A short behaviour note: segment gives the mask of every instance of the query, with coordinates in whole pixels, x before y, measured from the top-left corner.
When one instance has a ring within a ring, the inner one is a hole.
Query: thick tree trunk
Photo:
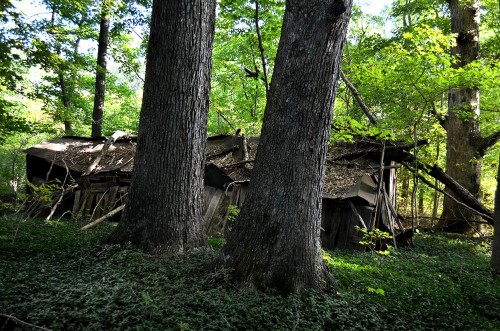
[[[175,0],[154,0],[147,60],[146,75],[137,149],[133,177],[128,200],[121,223],[111,237],[109,242],[124,243],[128,242],[150,253],[179,253],[188,249],[207,245],[203,217],[203,186],[205,147],[207,135],[207,120],[211,71],[211,57],[215,19],[215,0],[201,0],[179,1]]]
[[[331,123],[331,119],[344,41],[352,5],[352,0],[288,0],[269,98],[267,104],[259,146],[252,174],[250,188],[239,217],[232,230],[218,262],[232,268],[235,278],[242,282],[258,287],[272,287],[282,293],[297,292],[305,288],[326,289],[336,284],[323,262],[320,241],[321,205],[324,170]]]
[[[107,54],[109,34],[110,17],[109,10],[109,1],[105,0],[102,0],[101,17],[98,45],[97,56],[96,79],[95,88],[94,105],[92,117],[92,137],[98,137],[102,136],[102,131],[103,113],[105,96],[106,84]]]
[[[492,251],[491,266],[494,273],[498,276],[500,276],[500,159],[499,163],[497,175],[497,186],[495,198],[495,222],[493,244]]]
[[[478,121],[479,111],[479,90],[475,88],[466,88],[456,89],[452,88],[449,92],[448,99],[448,116],[446,121],[447,139],[447,152],[446,171],[449,176],[453,178],[478,199],[480,195],[481,158],[478,143],[481,139]],[[480,20],[479,1],[475,0],[462,1],[458,0],[449,0],[450,5],[452,32],[457,34],[456,45],[452,49],[452,55],[457,56],[459,60],[454,64],[454,68],[461,68],[479,58],[479,24]],[[445,196],[442,215],[443,225],[446,231],[463,233],[470,232],[474,223],[479,220],[478,216],[462,208],[449,198]]]

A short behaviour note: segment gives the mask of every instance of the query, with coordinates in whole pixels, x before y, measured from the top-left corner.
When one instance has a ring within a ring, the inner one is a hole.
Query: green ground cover
[[[112,230],[113,225],[103,224],[83,234],[78,231],[82,223],[68,221],[48,224],[40,220],[21,221],[14,216],[0,216],[0,313],[13,316],[35,325],[54,330],[357,330],[500,330],[500,279],[493,279],[489,267],[489,243],[465,238],[456,239],[439,235],[421,234],[415,238],[415,247],[394,252],[387,256],[345,251],[325,252],[325,257],[339,283],[340,294],[322,295],[312,292],[282,297],[272,292],[259,292],[249,288],[241,289],[230,282],[228,270],[210,271],[207,267],[221,246],[221,239],[212,239],[213,250],[193,252],[183,256],[167,258],[149,256],[130,248],[114,246],[100,246],[98,241]],[[0,329],[16,326],[21,330],[33,328],[19,326],[0,318]]]

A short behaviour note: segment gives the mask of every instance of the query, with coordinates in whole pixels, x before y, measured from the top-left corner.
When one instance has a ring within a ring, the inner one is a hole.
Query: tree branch
[[[366,104],[362,98],[359,92],[353,84],[347,78],[342,70],[340,70],[340,76],[343,81],[346,85],[354,97],[357,101],[358,104],[362,110],[368,118],[370,122],[371,123],[375,125],[379,123],[378,122],[372,113],[370,109]]]
[[[444,128],[446,131],[446,117],[444,117],[440,114],[439,114],[433,101],[429,101],[421,91],[415,83],[412,84],[415,89],[420,95],[424,100],[427,103],[431,105],[430,113],[431,111],[431,113],[436,119],[443,129]]]
[[[446,121],[445,117],[441,116],[437,111],[435,104],[432,101],[431,104],[431,109],[430,111],[433,116],[434,114],[434,116],[440,125],[440,126],[446,130]]]
[[[500,141],[500,131],[498,131],[488,136],[481,139],[479,145],[478,151],[479,155],[484,156],[485,152],[490,148],[494,146],[496,143]]]
[[[245,66],[243,68],[246,73],[246,77],[257,78],[259,77],[259,72],[257,68],[256,67],[256,71],[253,71]]]
[[[260,53],[261,57],[263,73],[263,79],[265,84],[266,92],[266,96],[268,96],[269,90],[269,86],[267,74],[267,66],[265,56],[265,51],[263,45],[262,38],[259,25],[259,4],[258,0],[255,0],[255,22],[256,30],[259,46]]]
[[[236,130],[235,128],[228,119],[218,110],[216,110],[217,114],[231,127],[235,132]]]
[[[31,328],[48,331],[50,331],[51,330],[40,326],[39,326],[23,321],[11,315],[0,313],[0,316],[13,321],[18,324]]]

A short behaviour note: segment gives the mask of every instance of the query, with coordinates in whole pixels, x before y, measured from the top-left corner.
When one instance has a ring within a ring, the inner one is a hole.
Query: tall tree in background
[[[19,29],[19,37],[25,44],[24,51],[26,55],[28,64],[33,67],[41,67],[42,80],[35,82],[36,92],[31,96],[43,100],[43,109],[53,117],[55,121],[64,122],[65,134],[73,134],[73,123],[88,108],[84,101],[85,72],[89,64],[89,57],[79,51],[80,40],[91,39],[91,32],[94,22],[92,14],[92,1],[67,2],[59,0],[43,0],[40,4],[51,12],[50,16],[42,14],[21,23]]]
[[[130,243],[150,253],[178,253],[190,248],[207,245],[203,217],[203,191],[204,165],[211,72],[211,57],[215,20],[215,0],[154,0],[153,6],[144,91],[136,156],[128,202],[121,222],[109,240],[116,243]]]
[[[245,203],[218,261],[232,268],[235,278],[245,283],[250,283],[257,287],[273,287],[284,293],[297,292],[305,288],[326,289],[334,284],[334,279],[323,264],[320,239],[321,205],[324,170],[331,123],[332,112],[344,42],[352,6],[352,0],[287,0],[284,22],[258,151],[253,169],[250,187]]]
[[[448,94],[448,113],[445,125],[447,134],[446,172],[478,199],[480,195],[481,161],[481,138],[478,118],[480,114],[479,99],[479,88],[475,87],[468,88],[451,88]],[[452,49],[452,55],[457,57],[456,61],[452,66],[457,69],[462,68],[479,59],[479,35],[480,13],[479,1],[475,0],[449,0],[452,32],[456,34],[456,44]],[[461,207],[449,198],[445,196],[442,217],[447,231],[464,233],[472,230],[474,221],[479,221],[478,216]]]
[[[103,111],[105,98],[106,82],[107,55],[110,21],[110,0],[102,0],[101,7],[101,16],[99,34],[97,56],[95,91],[94,104],[92,116],[92,137],[97,137],[102,136],[102,131]]]

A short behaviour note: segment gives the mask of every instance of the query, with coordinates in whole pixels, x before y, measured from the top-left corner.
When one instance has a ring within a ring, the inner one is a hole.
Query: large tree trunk
[[[105,95],[106,86],[107,52],[108,46],[110,18],[109,7],[109,1],[105,0],[102,0],[101,9],[101,17],[99,35],[97,55],[96,80],[93,112],[92,117],[92,137],[98,137],[102,136],[102,130],[103,114]]]
[[[500,276],[500,160],[499,160],[497,176],[497,187],[495,197],[495,219],[494,234],[492,252],[491,265],[494,273],[498,276]]]
[[[211,71],[211,57],[215,19],[215,0],[192,0],[188,1],[166,0],[154,0],[145,81],[137,150],[128,202],[121,222],[110,238],[110,242],[123,243],[129,242],[151,253],[179,253],[191,248],[206,246],[207,240],[204,229],[203,212],[203,184],[205,147],[207,135],[207,120]]]
[[[269,98],[266,109],[259,147],[253,169],[249,191],[239,217],[235,224],[218,262],[230,266],[237,280],[259,287],[272,287],[283,293],[296,292],[306,288],[327,289],[336,283],[323,262],[320,241],[321,203],[325,163],[331,123],[331,119],[344,41],[352,5],[352,0],[288,0]]]
[[[447,139],[447,152],[446,171],[449,176],[453,178],[478,199],[480,195],[481,157],[478,144],[481,140],[478,118],[479,114],[479,88],[453,88],[449,90],[448,101],[448,116],[446,121]],[[452,55],[457,56],[459,60],[454,64],[454,68],[461,68],[479,58],[479,24],[480,20],[479,1],[475,0],[449,0],[450,5],[452,32],[457,34],[456,45],[452,49]],[[446,231],[463,233],[471,231],[475,221],[479,220],[478,216],[462,208],[449,198],[445,196],[441,218]]]

